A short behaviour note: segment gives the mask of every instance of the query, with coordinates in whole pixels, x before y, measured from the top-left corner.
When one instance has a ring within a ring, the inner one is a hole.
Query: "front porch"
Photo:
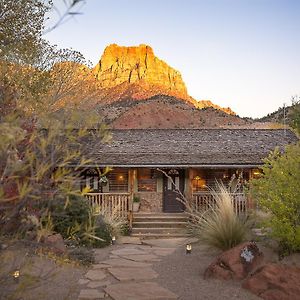
[[[197,211],[204,211],[211,207],[216,205],[209,188],[213,186],[217,180],[222,180],[226,186],[234,178],[240,177],[242,181],[249,180],[250,177],[256,176],[258,170],[248,169],[208,169],[190,168],[182,169],[176,168],[159,170],[155,168],[116,168],[107,175],[106,184],[101,184],[101,177],[98,172],[87,172],[84,179],[83,186],[89,186],[92,192],[86,194],[86,197],[92,207],[115,213],[125,218],[131,215],[133,210],[133,199],[137,197],[140,201],[140,207],[139,211],[142,213],[176,213],[185,211],[186,205]],[[246,213],[251,206],[251,204],[244,194],[242,189],[232,191],[232,196],[234,208],[237,214]],[[181,201],[177,200],[180,196],[176,190],[178,190],[185,196]]]

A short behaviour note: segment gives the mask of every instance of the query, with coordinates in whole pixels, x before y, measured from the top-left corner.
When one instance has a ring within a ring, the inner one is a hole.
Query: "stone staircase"
[[[133,216],[133,224],[131,236],[143,238],[168,238],[185,237],[189,236],[187,228],[187,222],[188,218],[187,214],[183,213],[135,213]]]

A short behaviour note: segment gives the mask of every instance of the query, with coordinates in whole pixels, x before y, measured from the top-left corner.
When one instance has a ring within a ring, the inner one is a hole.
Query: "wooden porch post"
[[[188,168],[188,188],[187,199],[189,202],[191,206],[193,195],[193,186],[192,182],[194,173],[192,168]]]
[[[130,230],[132,228],[133,216],[132,205],[133,207],[133,201],[134,185],[136,178],[136,169],[130,168],[129,171],[129,194],[130,192],[129,201],[129,212],[128,214],[129,226]]]

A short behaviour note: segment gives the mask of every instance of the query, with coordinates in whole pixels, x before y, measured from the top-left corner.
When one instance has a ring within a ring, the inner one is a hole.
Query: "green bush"
[[[212,193],[214,199],[216,203],[216,206],[212,206],[208,211],[201,213],[192,213],[194,221],[191,225],[194,232],[204,244],[223,250],[229,249],[241,243],[245,239],[247,231],[247,226],[245,221],[238,217],[234,210],[230,193],[223,184],[217,183],[217,190],[213,190]]]
[[[253,198],[257,200],[259,206],[270,214],[270,218],[265,222],[265,226],[270,227],[270,236],[278,241],[280,246],[279,251],[284,255],[294,252],[300,251],[300,164],[300,146],[299,144],[287,146],[284,155],[277,150],[270,154],[262,168],[263,172],[260,178],[254,179],[250,182],[251,186],[250,191]]]
[[[61,199],[53,201],[50,208],[52,218],[52,222],[54,226],[54,230],[62,235],[64,239],[72,238],[76,239],[80,239],[85,230],[85,226],[89,223],[90,215],[90,209],[88,204],[86,200],[82,197],[70,196],[69,201],[61,200]]]

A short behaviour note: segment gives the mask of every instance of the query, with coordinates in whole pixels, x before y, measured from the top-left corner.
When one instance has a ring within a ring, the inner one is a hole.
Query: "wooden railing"
[[[128,216],[128,212],[131,211],[131,202],[132,204],[130,193],[87,193],[85,196],[89,202],[90,206],[97,212],[97,211],[101,212],[101,210],[110,213],[115,213],[120,216],[127,218]]]
[[[192,203],[190,203],[191,207],[195,210],[198,211],[205,211],[211,208],[212,208],[216,207],[216,201],[211,193],[203,192],[197,192],[192,194]],[[234,209],[237,214],[243,213],[247,213],[248,208],[247,199],[244,193],[232,193],[231,196],[233,204]]]

